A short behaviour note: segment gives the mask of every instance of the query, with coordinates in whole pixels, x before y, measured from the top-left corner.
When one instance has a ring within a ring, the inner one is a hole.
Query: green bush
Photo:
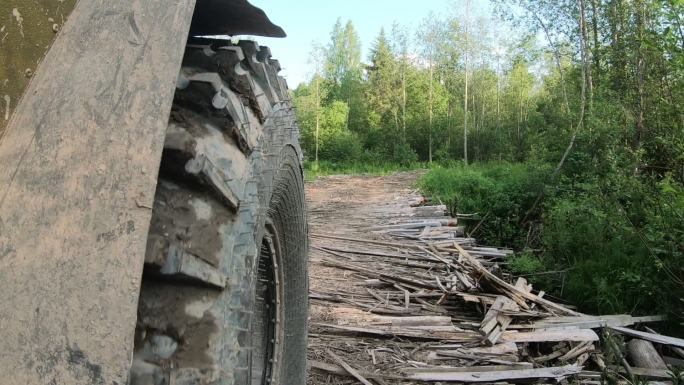
[[[650,314],[657,312],[668,313],[674,319],[682,319],[684,315],[684,188],[670,176],[657,180],[605,170],[601,177],[590,178],[560,177],[547,187],[542,204],[529,213],[543,183],[549,181],[549,168],[520,164],[494,163],[465,166],[456,162],[448,167],[438,167],[429,171],[418,183],[425,193],[447,204],[452,213],[477,214],[478,219],[467,222],[469,232],[482,221],[475,236],[483,244],[500,245],[514,248],[518,253],[508,261],[509,270],[517,274],[530,275],[530,280],[556,295],[564,297],[584,311],[594,313],[611,313],[624,312]],[[557,274],[539,274],[547,271],[562,272]]]
[[[509,258],[507,267],[515,274],[520,275],[527,275],[536,273],[542,271],[545,267],[545,262],[541,260],[538,256],[532,253],[526,252],[521,252]]]
[[[454,163],[448,167],[438,167],[431,170],[419,181],[419,185],[426,194],[446,204],[452,215],[463,214],[474,214],[474,218],[485,218],[478,228],[477,238],[488,244],[500,244],[519,249],[525,248],[527,231],[519,224],[526,216],[528,210],[532,205],[549,173],[547,168],[531,166],[522,164],[498,163],[466,166],[460,163]],[[479,219],[469,223],[471,229],[478,225]],[[532,219],[538,214],[532,213],[527,219]]]
[[[304,168],[306,180],[312,180],[319,176],[342,174],[357,174],[384,175],[394,172],[421,169],[428,167],[427,163],[414,162],[403,164],[404,165],[386,161],[379,160],[375,161],[343,161],[339,162],[325,161],[320,161],[317,168],[314,162],[309,159],[305,161]]]

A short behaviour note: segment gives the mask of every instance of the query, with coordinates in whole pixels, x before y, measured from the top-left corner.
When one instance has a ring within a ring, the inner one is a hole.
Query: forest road
[[[329,234],[342,237],[352,237],[373,238],[368,229],[410,213],[410,206],[408,202],[420,198],[415,185],[417,180],[425,171],[410,171],[381,176],[357,175],[341,175],[322,177],[306,184],[306,193],[310,234]],[[327,255],[317,247],[321,245],[322,240],[315,237],[310,237],[309,278],[310,292],[365,292],[364,278],[351,271],[323,265],[320,260]],[[312,302],[310,309],[308,359],[317,361],[324,360],[326,347],[330,347],[326,337],[320,336],[315,324],[330,323],[344,324],[357,315],[338,307]],[[308,384],[326,384],[327,375],[317,370],[309,369]],[[350,363],[359,359],[369,361],[370,357],[349,357]]]

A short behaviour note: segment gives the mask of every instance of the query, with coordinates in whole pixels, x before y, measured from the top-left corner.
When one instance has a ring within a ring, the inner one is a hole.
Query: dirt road
[[[386,176],[368,176],[348,175],[323,177],[307,184],[306,190],[308,205],[310,234],[332,234],[343,237],[361,236],[367,238],[374,238],[368,229],[408,215],[411,210],[409,202],[420,198],[415,187],[415,183],[421,171],[396,173]],[[311,238],[311,244],[309,269],[310,291],[317,293],[326,292],[365,293],[365,279],[352,271],[322,265],[321,259],[327,255],[317,247],[326,242],[318,238]],[[310,310],[310,335],[308,356],[310,360],[326,361],[325,349],[335,346],[338,341],[335,337],[323,335],[316,324],[325,323],[345,324],[350,320],[361,315],[352,309],[345,307],[330,306],[313,301]],[[331,381],[327,374],[316,370],[309,370],[309,384],[344,383]],[[348,347],[351,356],[363,348],[363,337],[351,341],[360,345]],[[347,357],[350,362],[371,361],[372,357],[365,353],[363,356]],[[349,344],[349,339],[341,343]]]

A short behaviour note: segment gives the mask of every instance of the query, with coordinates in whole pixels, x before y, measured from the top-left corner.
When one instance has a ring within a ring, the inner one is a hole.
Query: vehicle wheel
[[[139,302],[134,353],[129,382],[133,385],[166,384],[231,384],[240,385],[273,384],[304,385],[306,377],[306,335],[308,311],[307,240],[304,193],[298,132],[285,81],[277,75],[280,68],[277,61],[271,59],[269,50],[249,40],[233,44],[223,41],[199,40],[187,47],[167,131],[147,246],[144,274]]]

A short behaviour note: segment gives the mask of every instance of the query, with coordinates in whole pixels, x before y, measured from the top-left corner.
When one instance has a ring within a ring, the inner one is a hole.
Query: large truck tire
[[[184,56],[167,132],[152,215],[139,302],[134,351],[129,381],[131,385],[196,384],[264,385],[271,384],[304,385],[306,378],[306,335],[308,311],[307,232],[299,134],[285,81],[278,75],[279,63],[271,59],[269,50],[251,41],[235,43],[199,39],[189,43]]]

